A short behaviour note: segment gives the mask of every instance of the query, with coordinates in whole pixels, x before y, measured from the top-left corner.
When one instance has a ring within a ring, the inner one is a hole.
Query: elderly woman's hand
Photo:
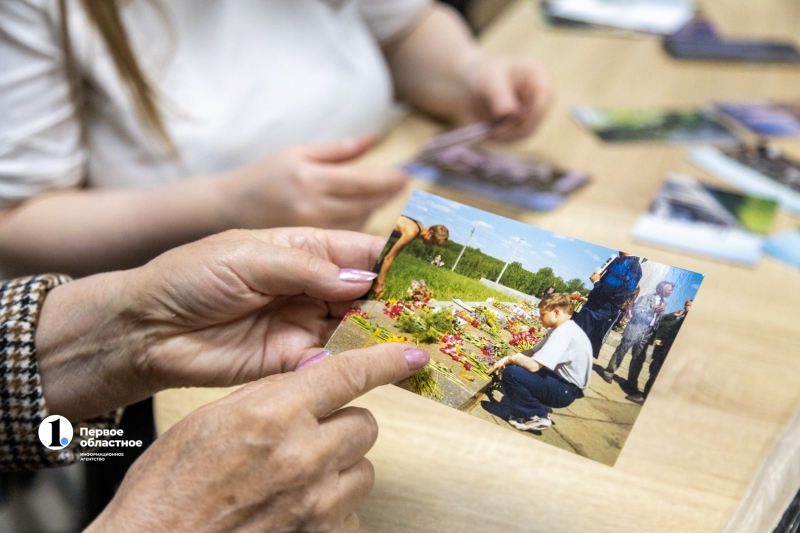
[[[86,532],[175,533],[203,531],[208,533],[265,532],[321,532],[354,533],[360,529],[354,510],[373,488],[374,472],[371,463],[364,456],[377,439],[377,425],[371,414],[362,408],[341,407],[372,388],[406,378],[428,362],[428,352],[407,345],[386,343],[366,349],[346,352],[294,372],[262,379],[194,412],[160,437],[130,469],[115,498]]]
[[[382,248],[382,239],[351,232],[300,228],[256,231],[230,231],[172,250],[135,270],[90,276],[52,289],[45,302],[36,336],[37,353],[45,398],[51,411],[75,420],[86,419],[139,400],[166,388],[188,386],[231,386],[294,369],[302,361],[319,352],[353,299],[367,292],[374,274],[369,271]]]

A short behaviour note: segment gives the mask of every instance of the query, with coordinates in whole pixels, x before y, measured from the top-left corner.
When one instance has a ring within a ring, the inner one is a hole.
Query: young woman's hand
[[[492,135],[493,139],[504,141],[518,140],[527,136],[533,132],[544,116],[552,100],[552,87],[546,71],[532,62],[517,58],[490,56],[480,51],[471,55],[463,65],[463,78],[468,98],[464,101],[457,117],[458,122],[465,123],[487,120],[494,122],[497,126]]]
[[[358,532],[360,524],[354,511],[371,490],[374,480],[374,468],[364,456],[377,439],[378,429],[374,418],[366,409],[342,406],[375,387],[404,379],[427,363],[428,353],[407,345],[387,343],[369,348],[342,353],[292,373],[262,379],[192,413],[160,437],[130,469],[112,502],[88,529],[87,533],[111,532],[184,533],[202,531],[208,533]]]
[[[167,252],[139,269],[91,276],[55,288],[46,297],[36,335],[37,354],[45,397],[52,411],[79,421],[133,402],[170,387],[195,386],[230,386],[295,369],[301,362],[319,352],[354,299],[366,293],[375,274],[369,271],[381,251],[383,239],[352,232],[300,228],[256,231],[232,230]]]
[[[487,372],[487,375],[491,375],[496,372],[502,370],[511,363],[511,356],[505,356],[494,363]]]
[[[216,181],[219,192],[224,227],[257,229],[270,227],[307,226],[341,229],[359,229],[373,211],[403,189],[408,180],[406,174],[398,170],[378,171],[359,168],[347,163],[361,155],[373,145],[373,137],[367,137],[289,148],[228,173]]]

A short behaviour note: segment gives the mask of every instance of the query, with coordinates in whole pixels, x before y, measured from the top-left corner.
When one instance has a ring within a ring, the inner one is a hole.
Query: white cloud
[[[473,225],[481,228],[488,229],[490,230],[495,228],[491,225],[483,221],[477,220],[471,222]]]
[[[564,240],[566,240],[570,242],[572,242],[576,239],[561,234],[553,233],[552,236],[557,239]]]
[[[691,287],[696,290],[700,288],[700,285],[696,284],[693,284]]]
[[[433,208],[441,211],[447,213],[451,213],[452,211],[451,209],[441,204],[432,202],[428,204],[428,205]]]
[[[546,246],[555,248],[556,246],[556,245],[550,242],[545,242]]]
[[[557,257],[555,253],[550,250],[546,250],[542,253],[545,255],[552,258],[556,258]]]
[[[601,261],[602,259],[601,257],[594,253],[589,250],[585,250],[586,254],[594,260],[597,261]]]

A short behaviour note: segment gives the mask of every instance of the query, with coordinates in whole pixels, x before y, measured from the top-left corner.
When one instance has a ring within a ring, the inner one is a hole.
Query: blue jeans
[[[504,388],[511,403],[511,417],[525,421],[535,416],[542,418],[548,417],[548,411],[546,406],[557,408],[567,407],[578,398],[583,397],[583,393],[580,387],[561,379],[548,369],[544,368],[537,372],[531,372],[519,366],[509,366],[504,369],[502,376]]]

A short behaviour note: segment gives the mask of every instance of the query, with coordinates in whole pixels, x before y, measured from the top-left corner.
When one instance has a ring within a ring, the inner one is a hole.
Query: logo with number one
[[[65,417],[58,415],[52,415],[45,418],[39,427],[38,434],[40,440],[45,447],[52,450],[60,450],[66,447],[71,441],[73,437],[73,428],[70,422]]]

